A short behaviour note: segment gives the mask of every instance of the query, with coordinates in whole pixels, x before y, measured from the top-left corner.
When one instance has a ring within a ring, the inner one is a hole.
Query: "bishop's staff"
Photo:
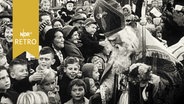
[[[144,0],[142,5],[141,14],[141,19],[140,23],[142,26],[142,63],[145,63],[146,61],[146,26],[147,22],[146,18],[146,14],[147,0]],[[140,104],[143,104],[143,101],[141,95],[142,97],[142,92],[140,86],[139,89],[139,98]]]

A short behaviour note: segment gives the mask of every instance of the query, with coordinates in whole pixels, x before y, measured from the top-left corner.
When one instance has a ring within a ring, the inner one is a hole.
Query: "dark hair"
[[[84,89],[86,93],[86,86],[85,82],[81,79],[76,78],[78,79],[73,79],[70,83],[68,88],[69,88],[68,92],[69,90],[71,94],[72,87],[75,85],[78,86],[82,86]]]
[[[0,71],[5,70],[7,70],[7,68],[3,66],[0,66]]]
[[[65,23],[63,19],[58,19],[56,18],[52,20],[52,26],[53,26],[55,22],[59,21],[62,25],[64,28],[65,24]]]
[[[77,63],[79,64],[79,59],[76,57],[69,56],[65,58],[64,61],[64,67],[67,67],[68,64],[72,64]]]
[[[47,46],[46,46],[41,49],[39,54],[41,55],[48,54],[52,54],[52,55],[54,59],[54,54],[55,56],[53,49]]]
[[[12,60],[9,65],[9,71],[12,71],[13,70],[13,66],[16,65],[28,65],[28,64],[27,60],[22,59],[18,58],[17,58],[13,60]]]
[[[59,31],[60,32],[63,34],[62,30],[58,28],[53,28],[49,30],[48,30],[45,35],[44,46],[50,46],[50,48],[52,44],[55,37],[55,33]]]

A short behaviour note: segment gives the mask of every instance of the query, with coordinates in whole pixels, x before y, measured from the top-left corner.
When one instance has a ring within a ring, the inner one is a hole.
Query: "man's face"
[[[9,76],[6,70],[2,70],[1,72],[0,70],[0,89],[6,90],[10,88],[10,83],[11,85]]]
[[[13,40],[13,32],[12,28],[8,27],[6,27],[5,32],[5,38],[7,42],[12,42]]]
[[[137,50],[138,45],[139,43],[138,38],[137,38],[135,33],[133,31],[131,27],[129,28],[130,27],[125,27],[124,29],[112,35],[107,38],[111,45],[112,49],[112,53],[110,57],[110,61],[114,62],[114,65],[119,67],[121,67],[117,69],[127,70],[128,66],[129,67],[131,63],[130,55],[136,50]]]

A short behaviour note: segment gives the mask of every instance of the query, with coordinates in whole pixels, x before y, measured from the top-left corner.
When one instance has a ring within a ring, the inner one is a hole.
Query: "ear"
[[[11,78],[15,78],[15,76],[14,72],[10,72],[10,76]]]
[[[57,61],[54,59],[52,59],[52,65]]]

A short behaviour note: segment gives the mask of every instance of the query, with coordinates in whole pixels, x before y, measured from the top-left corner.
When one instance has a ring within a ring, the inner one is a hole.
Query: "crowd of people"
[[[121,42],[121,38],[119,39],[110,38],[107,36],[102,28],[111,27],[111,21],[108,23],[101,18],[101,27],[96,19],[105,17],[108,13],[99,8],[99,16],[94,15],[95,3],[101,0],[84,0],[79,2],[78,0],[58,0],[57,8],[55,10],[53,6],[53,0],[40,0],[39,5],[39,46],[41,47],[38,59],[28,59],[25,54],[13,59],[12,58],[12,52],[17,51],[12,48],[13,39],[12,22],[12,0],[1,0],[0,3],[0,85],[0,104],[180,104],[177,102],[183,102],[184,94],[184,80],[184,70],[183,66],[184,62],[184,4],[183,0],[123,0],[128,2],[123,2],[120,0],[102,0],[109,3],[110,6],[117,4],[116,9],[121,12],[124,17],[124,23],[127,34],[133,33],[129,26],[135,27],[139,23],[143,25],[150,34],[166,49],[171,52],[177,61],[177,65],[174,64],[168,61],[161,63],[157,62],[163,59],[154,60],[155,56],[154,55],[153,62],[148,58],[146,63],[141,63],[134,58],[132,54],[127,58],[121,58],[121,56],[126,56],[129,51],[125,52],[123,51],[129,49],[132,51],[134,47],[125,47],[133,41],[131,39]],[[141,8],[145,6],[147,8],[145,12],[145,18],[142,18]],[[120,51],[120,53],[114,54],[113,49]],[[122,59],[125,64],[118,66]],[[143,19],[146,19],[146,24],[141,23]],[[119,72],[122,68],[127,70]],[[118,60],[114,57],[119,55]],[[131,63],[129,58],[134,59]],[[157,65],[156,69],[154,66],[155,62]],[[108,85],[113,86],[108,89]],[[127,38],[127,37],[122,35],[122,37]],[[152,41],[151,39],[146,41]],[[116,71],[110,70],[115,69]]]

